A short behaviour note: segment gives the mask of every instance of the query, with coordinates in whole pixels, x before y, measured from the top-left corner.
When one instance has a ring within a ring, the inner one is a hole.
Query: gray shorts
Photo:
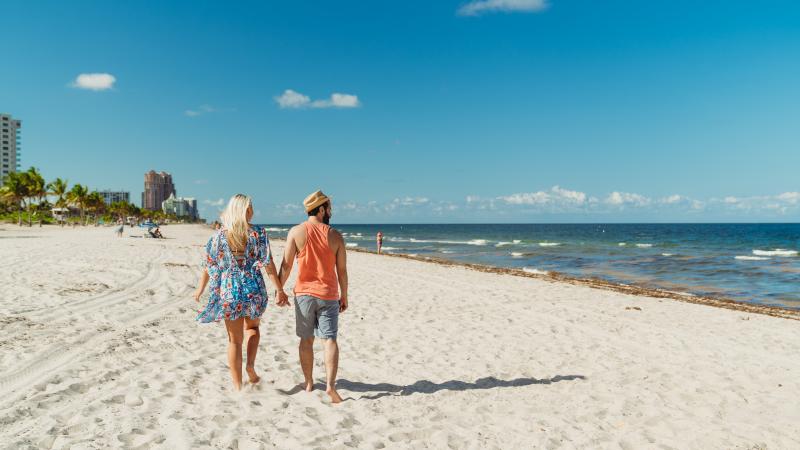
[[[308,295],[300,295],[295,298],[296,335],[301,338],[309,338],[313,336],[320,338],[336,340],[338,331],[339,300],[324,300]]]

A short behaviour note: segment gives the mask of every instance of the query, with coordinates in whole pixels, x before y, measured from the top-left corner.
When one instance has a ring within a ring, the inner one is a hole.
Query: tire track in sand
[[[139,311],[131,311],[121,317],[130,317],[130,319],[117,321],[120,327],[103,326],[83,334],[76,340],[77,345],[67,346],[62,342],[56,343],[17,366],[0,375],[0,407],[5,407],[27,393],[29,388],[56,374],[58,370],[80,360],[87,353],[86,349],[92,349],[125,331],[125,327],[131,327],[143,324],[156,318],[167,308],[175,305],[174,298],[188,295],[189,286],[184,284],[185,287],[175,292],[168,292],[156,296],[165,298],[162,302],[149,304],[145,314],[135,314]],[[74,314],[97,308],[97,302],[107,306],[117,304],[130,300],[138,288],[145,286],[165,287],[170,274],[161,268],[163,257],[163,250],[154,262],[150,262],[146,276],[130,284],[126,289],[84,300],[76,307],[70,309],[69,314],[74,317]],[[102,311],[103,319],[107,319],[108,311]]]

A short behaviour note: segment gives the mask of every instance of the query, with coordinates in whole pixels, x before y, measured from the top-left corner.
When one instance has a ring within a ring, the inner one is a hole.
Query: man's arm
[[[348,277],[346,263],[346,246],[342,237],[337,230],[335,233],[337,243],[336,254],[336,268],[339,286],[340,288],[340,312],[344,312],[348,307]]]
[[[293,227],[288,233],[279,275],[281,286],[284,286],[291,272],[297,252],[297,247],[295,241],[295,228]]]

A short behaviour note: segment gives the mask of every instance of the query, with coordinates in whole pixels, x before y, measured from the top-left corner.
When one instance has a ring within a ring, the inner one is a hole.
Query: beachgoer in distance
[[[217,322],[224,319],[229,341],[227,354],[234,390],[240,390],[242,382],[242,356],[243,340],[247,352],[246,369],[250,383],[257,383],[260,379],[255,370],[255,361],[260,338],[259,326],[261,317],[267,305],[268,299],[262,271],[266,271],[277,292],[278,305],[289,304],[272,259],[268,237],[264,229],[250,224],[253,213],[251,198],[239,193],[231,198],[222,214],[222,228],[214,233],[205,247],[204,268],[194,298],[197,302],[210,280],[210,291],[208,303],[195,319],[203,323]]]
[[[335,388],[339,357],[337,339],[339,314],[348,308],[348,283],[345,244],[341,234],[328,224],[332,214],[331,200],[320,191],[315,191],[303,201],[308,217],[307,221],[293,227],[288,233],[283,260],[280,271],[280,282],[284,284],[289,276],[296,257],[298,265],[298,275],[294,290],[295,298],[296,333],[300,339],[299,357],[304,379],[305,391],[313,391],[313,345],[315,336],[324,340],[324,355],[327,383],[326,392],[334,404],[343,401]]]
[[[380,231],[378,231],[376,238],[377,250],[377,254],[381,254],[382,245],[383,241],[383,233]]]
[[[124,228],[124,223],[121,218],[118,221],[118,226],[116,229],[116,231],[117,237],[121,237],[123,236]]]

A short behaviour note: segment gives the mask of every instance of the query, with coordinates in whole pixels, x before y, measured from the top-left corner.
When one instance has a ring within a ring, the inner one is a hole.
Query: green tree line
[[[171,220],[176,221],[181,219],[172,214],[167,214],[161,211],[144,210],[130,203],[122,201],[106,205],[101,194],[96,191],[90,191],[86,186],[76,183],[70,188],[68,180],[57,178],[48,183],[35,167],[31,167],[27,171],[10,173],[6,176],[0,189],[0,218],[16,213],[16,221],[21,227],[24,216],[29,227],[36,221],[47,223],[54,221],[51,212],[51,208],[73,208],[78,211],[80,224],[97,223],[101,220],[112,221],[133,217],[158,221]]]

